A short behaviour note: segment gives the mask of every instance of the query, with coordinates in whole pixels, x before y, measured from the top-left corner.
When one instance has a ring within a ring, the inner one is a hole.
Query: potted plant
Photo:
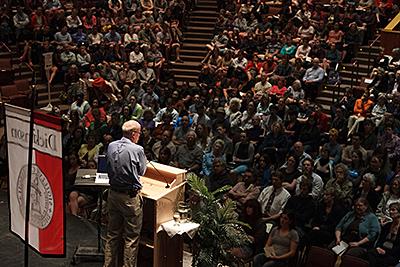
[[[231,189],[231,186],[225,186],[213,192],[209,192],[204,180],[192,173],[187,176],[187,181],[191,188],[191,195],[190,202],[192,206],[193,216],[192,220],[200,225],[200,226],[193,240],[193,257],[192,266],[197,267],[217,267],[219,264],[230,265],[233,259],[229,251],[235,247],[240,247],[250,241],[242,227],[250,227],[239,221],[236,211],[236,203],[230,199],[224,199],[217,197]]]

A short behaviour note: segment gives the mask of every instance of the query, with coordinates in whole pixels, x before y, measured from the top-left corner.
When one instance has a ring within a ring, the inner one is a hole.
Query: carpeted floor
[[[34,267],[70,266],[72,266],[71,261],[76,247],[80,244],[84,246],[96,246],[97,242],[97,234],[96,227],[90,223],[82,220],[76,217],[67,215],[66,220],[66,258],[46,258],[41,256],[32,250],[30,251],[29,258],[29,266]],[[9,227],[9,213],[7,192],[0,191],[0,266],[11,267],[20,267],[24,265],[24,244],[18,237],[10,232]],[[93,267],[102,266],[102,263],[98,262],[82,262],[74,266],[84,266]]]

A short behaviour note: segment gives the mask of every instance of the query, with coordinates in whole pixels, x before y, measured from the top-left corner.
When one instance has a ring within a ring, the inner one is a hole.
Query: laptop
[[[96,175],[95,183],[109,184],[109,180],[107,170],[107,160],[106,155],[99,155],[98,158],[97,172]]]

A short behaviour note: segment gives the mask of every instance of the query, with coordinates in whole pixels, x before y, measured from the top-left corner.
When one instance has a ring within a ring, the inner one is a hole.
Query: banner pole
[[[32,170],[33,148],[33,144],[34,112],[36,97],[36,82],[34,78],[32,80],[32,95],[30,111],[29,137],[28,158],[28,165],[26,193],[25,222],[25,235],[24,258],[24,266],[27,267],[29,266],[29,224],[30,214],[31,182]]]

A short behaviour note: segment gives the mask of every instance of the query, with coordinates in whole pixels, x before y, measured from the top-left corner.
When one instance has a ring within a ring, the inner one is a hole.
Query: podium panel
[[[145,267],[150,266],[158,267],[165,266],[171,266],[168,262],[171,258],[177,258],[167,253],[169,251],[167,242],[162,237],[162,233],[157,231],[162,223],[166,222],[171,220],[176,209],[178,202],[184,200],[186,171],[157,163],[147,164],[147,170],[144,176],[140,177],[143,185],[142,194],[144,200],[143,213],[143,220],[139,251],[139,259],[140,265]],[[165,188],[168,182],[169,187]],[[181,247],[180,253],[183,252]]]

